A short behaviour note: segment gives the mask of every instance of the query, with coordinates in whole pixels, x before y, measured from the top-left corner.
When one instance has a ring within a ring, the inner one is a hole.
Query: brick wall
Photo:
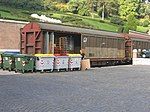
[[[25,24],[26,23],[22,23],[8,22],[0,21],[0,49],[20,49],[20,28],[22,28]]]

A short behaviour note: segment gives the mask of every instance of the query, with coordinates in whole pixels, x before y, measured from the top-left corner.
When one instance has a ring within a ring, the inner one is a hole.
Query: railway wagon
[[[135,31],[130,31],[129,34],[124,35],[126,39],[126,42],[125,46],[126,50],[125,49],[126,53],[126,58],[129,58],[127,59],[132,60],[132,55],[133,53],[132,52],[135,48],[138,52],[138,57],[140,57],[141,52],[144,50],[150,50],[150,35],[144,33],[140,33]]]
[[[73,53],[80,53],[81,49],[85,54],[85,58],[89,58],[92,66],[112,65],[117,64],[121,64],[125,62],[126,61],[125,46],[126,38],[125,40],[124,36],[118,33],[109,32],[97,30],[82,28],[80,28],[68,26],[58,24],[38,23],[30,23],[26,25],[25,25],[23,29],[21,31],[21,45],[20,47],[21,53],[33,54],[42,53],[48,53],[57,54],[62,52]]]
[[[125,38],[120,35],[120,34],[109,32],[105,33],[103,32],[96,35],[86,34],[82,34],[82,49],[84,49],[86,57],[90,59],[91,61],[92,66],[100,66],[111,65],[122,64],[126,62],[125,49]]]

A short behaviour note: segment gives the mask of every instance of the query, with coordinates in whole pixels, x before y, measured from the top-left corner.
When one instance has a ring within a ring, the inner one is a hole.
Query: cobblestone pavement
[[[84,71],[67,72],[53,73],[42,73],[44,74],[37,73],[29,74],[31,73],[23,74],[16,74],[13,72],[8,72],[0,70],[0,112],[150,112],[150,66],[133,66],[130,65],[126,66],[121,66],[98,68],[94,68],[90,70]]]

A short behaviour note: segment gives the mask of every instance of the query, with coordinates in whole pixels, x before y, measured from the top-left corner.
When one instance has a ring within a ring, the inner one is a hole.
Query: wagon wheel
[[[53,72],[53,69],[51,69],[50,72]]]
[[[19,70],[15,70],[15,73],[19,72],[17,71]]]
[[[141,56],[144,58],[146,58],[146,55],[144,54]]]
[[[44,70],[41,70],[40,73],[44,73]]]
[[[73,71],[73,68],[70,68],[70,71]]]
[[[35,72],[36,74],[37,71],[34,67],[33,72]]]
[[[9,72],[11,72],[11,69],[9,69]]]
[[[68,72],[68,68],[66,68],[66,72]]]
[[[33,71],[35,70],[31,70],[31,73],[35,72]]]

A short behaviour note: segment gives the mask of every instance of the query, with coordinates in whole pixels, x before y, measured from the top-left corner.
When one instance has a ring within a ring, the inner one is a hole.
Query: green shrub
[[[62,16],[61,19],[63,22],[68,22],[75,21],[79,20],[80,21],[79,19],[73,16]]]
[[[90,13],[90,15],[94,18],[100,18],[100,15],[99,17],[98,13]]]
[[[81,27],[88,28],[92,28],[92,26],[88,23],[86,23],[82,20],[78,21],[71,22],[74,24]]]
[[[127,18],[127,23],[126,21],[125,30],[126,28],[130,30],[135,30],[136,31],[138,23],[138,21],[133,14],[130,14]]]
[[[139,26],[143,26],[143,22],[139,21],[138,24]]]
[[[60,11],[63,12],[67,12],[69,10],[65,8],[61,8]]]
[[[68,4],[68,11],[73,12],[71,13],[77,14],[78,12],[78,3],[75,1],[70,1]]]
[[[9,10],[1,9],[0,10],[0,11],[8,13],[10,13],[10,11]]]
[[[29,15],[34,14],[30,11],[22,11],[23,14],[25,14]]]
[[[106,21],[100,19],[99,22],[104,23],[106,23]]]
[[[120,33],[123,33],[124,31],[124,27],[122,26],[121,25],[118,29],[119,34]]]
[[[129,33],[129,27],[126,26],[125,28],[124,26],[123,33]]]
[[[89,10],[85,8],[86,9],[83,8],[79,10],[78,13],[79,15],[84,16],[89,16],[90,14]]]
[[[143,21],[143,27],[148,27],[149,23],[150,25],[149,19],[148,21],[147,19]]]
[[[116,24],[120,25],[124,25],[124,23],[122,19],[118,17],[111,17],[110,22]]]

